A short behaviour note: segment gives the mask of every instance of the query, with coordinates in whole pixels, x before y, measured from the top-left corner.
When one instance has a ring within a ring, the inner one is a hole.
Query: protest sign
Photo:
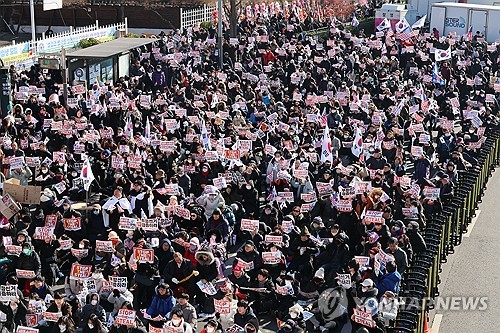
[[[5,247],[5,251],[7,255],[18,256],[22,253],[22,246],[12,245],[6,245]]]
[[[368,267],[370,262],[370,257],[364,256],[355,256],[354,258],[355,260],[361,268],[363,266]]]
[[[214,299],[215,312],[226,315],[230,314],[231,310],[231,301],[225,297],[221,299]]]
[[[88,256],[88,249],[76,249],[72,248],[71,250],[71,254],[75,257],[79,259],[81,259],[87,256]]]
[[[154,250],[152,249],[146,249],[138,248],[134,248],[134,258],[139,262],[154,263]]]
[[[423,192],[424,195],[426,199],[438,200],[440,196],[440,188],[436,187],[425,186]]]
[[[39,319],[39,315],[35,313],[31,313],[33,314],[26,314],[26,325],[29,327],[37,327],[38,325]]]
[[[16,333],[38,333],[39,331],[40,330],[31,327],[21,326],[17,326]]]
[[[17,299],[17,286],[15,285],[1,285],[0,288],[0,301],[4,302],[9,301],[16,301]]]
[[[275,244],[279,246],[282,246],[283,244],[283,236],[277,235],[265,235],[264,241],[268,244]]]
[[[279,252],[262,252],[262,259],[264,264],[277,264],[281,262],[281,253]]]
[[[346,289],[352,288],[351,287],[351,275],[349,274],[337,274],[338,281],[340,285],[341,285]]]
[[[30,270],[26,270],[16,269],[16,274],[18,278],[27,279],[31,279],[35,278],[36,275],[34,271]]]
[[[124,309],[119,309],[118,313],[115,319],[115,323],[118,325],[129,326],[134,326],[136,318],[136,311],[132,310]]]
[[[120,217],[119,223],[118,224],[118,228],[121,230],[130,230],[132,231],[136,229],[138,222],[138,220],[134,218],[124,217]]]
[[[382,223],[384,222],[383,215],[382,217],[383,212],[370,210],[367,210],[365,213],[364,219],[365,223]]]
[[[112,241],[104,241],[96,240],[96,251],[107,252],[114,252]]]
[[[66,231],[76,231],[81,229],[81,218],[79,217],[77,218],[64,218],[63,221],[63,226]]]
[[[43,240],[51,240],[54,234],[54,228],[52,227],[36,227],[35,230],[34,239]]]
[[[146,231],[157,231],[159,227],[158,226],[158,220],[156,219],[142,219],[141,222],[141,228]]]
[[[258,230],[259,228],[259,220],[243,219],[241,221],[241,230],[246,231],[251,231]]]
[[[5,218],[9,219],[13,216],[19,211],[21,210],[21,208],[10,194],[7,193],[1,198],[0,203],[0,212]]]
[[[70,279],[73,280],[78,280],[83,279],[81,280],[87,279],[90,277],[92,269],[92,265],[82,265],[74,263],[73,263],[71,268],[70,275]]]
[[[372,315],[366,312],[358,310],[359,309],[354,309],[354,322],[355,322],[367,327],[374,327],[374,322],[372,318]]]
[[[127,277],[110,276],[109,278],[111,285],[114,288],[112,289],[117,289],[123,292],[123,291],[127,290],[128,286],[128,282]]]
[[[44,312],[46,311],[42,312],[42,318],[46,321],[52,322],[56,322],[58,321],[61,316],[62,318],[62,313],[60,312]]]
[[[19,180],[14,178],[10,178],[4,182],[4,193],[8,193],[16,201],[23,204],[40,204],[40,198],[41,186],[21,185]]]
[[[216,294],[217,292],[217,291],[214,286],[211,282],[203,283],[201,282],[203,281],[198,281],[197,284],[201,291],[208,295],[212,296]]]

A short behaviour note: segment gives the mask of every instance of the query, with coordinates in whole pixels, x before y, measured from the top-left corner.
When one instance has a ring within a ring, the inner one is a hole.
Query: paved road
[[[500,308],[500,267],[498,263],[500,258],[500,233],[498,228],[500,212],[500,170],[497,170],[488,183],[488,188],[476,215],[475,224],[469,226],[468,234],[466,234],[461,245],[455,248],[456,252],[448,257],[448,262],[443,267],[441,278],[440,292],[442,297],[463,296],[488,297],[487,310],[483,311],[449,311],[438,310],[433,323],[433,333],[455,333],[500,332],[499,324]]]

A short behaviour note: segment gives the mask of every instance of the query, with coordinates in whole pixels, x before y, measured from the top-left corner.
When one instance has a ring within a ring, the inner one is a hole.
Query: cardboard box
[[[10,178],[4,182],[4,194],[7,193],[11,195],[14,199],[20,203],[25,204],[40,204],[41,186],[24,186],[20,185],[20,181],[14,178]]]

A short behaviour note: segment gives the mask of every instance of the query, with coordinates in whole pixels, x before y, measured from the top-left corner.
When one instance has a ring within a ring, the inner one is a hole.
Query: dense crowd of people
[[[370,36],[336,20],[321,18],[320,23],[329,28],[319,39],[300,30],[318,23],[293,6],[272,5],[242,15],[238,28],[238,38],[227,38],[224,43],[224,68],[219,68],[215,30],[198,27],[159,35],[150,46],[131,50],[130,75],[113,82],[96,82],[84,93],[75,85],[64,102],[57,71],[43,71],[37,64],[25,72],[10,68],[15,102],[0,126],[2,170],[0,180],[16,179],[20,186],[41,186],[40,204],[20,204],[15,214],[1,215],[0,325],[5,333],[32,326],[41,333],[258,332],[263,321],[277,321],[275,332],[384,332],[395,323],[402,279],[414,256],[427,248],[421,233],[429,219],[452,199],[462,171],[472,167],[490,129],[498,125],[499,45],[487,44],[479,33],[473,36],[444,36],[421,29],[382,27]],[[334,309],[329,305],[335,296],[341,304]],[[437,61],[435,52],[451,50]]]

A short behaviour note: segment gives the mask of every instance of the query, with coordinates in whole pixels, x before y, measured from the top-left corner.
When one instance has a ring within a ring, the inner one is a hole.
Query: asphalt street
[[[487,184],[487,189],[474,219],[465,234],[461,245],[455,248],[455,253],[448,256],[448,262],[443,265],[443,270],[441,274],[440,297],[477,297],[487,297],[487,310],[437,310],[432,325],[432,333],[455,333],[500,332],[499,324],[500,308],[500,267],[498,263],[500,258],[500,235],[498,231],[500,199],[500,171],[497,170]]]

